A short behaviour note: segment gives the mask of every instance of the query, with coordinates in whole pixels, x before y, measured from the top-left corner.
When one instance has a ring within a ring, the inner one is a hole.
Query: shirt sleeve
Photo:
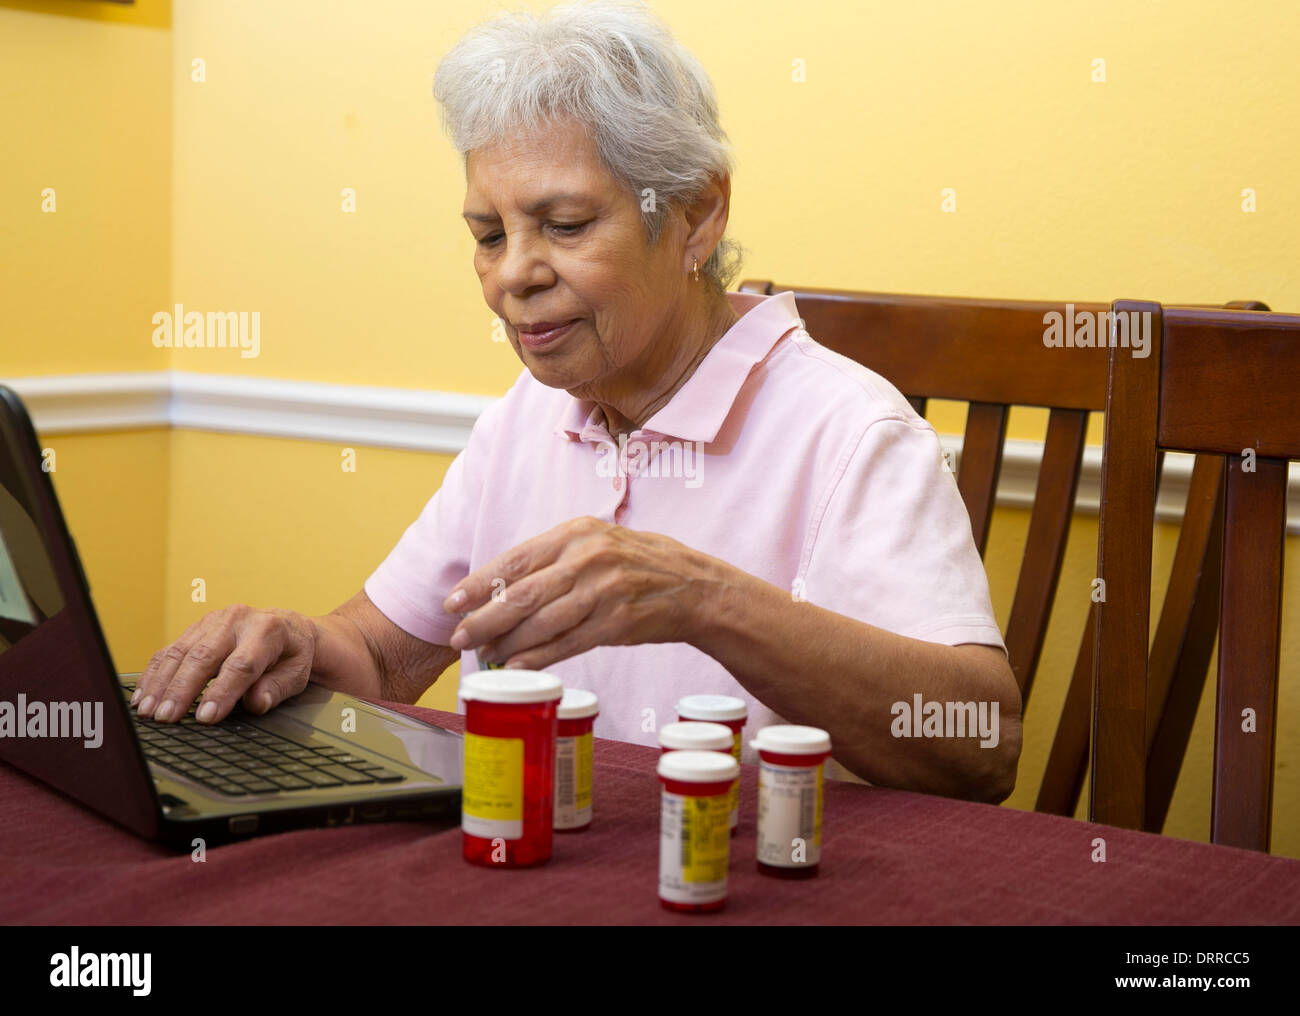
[[[458,454],[448,468],[442,484],[392,550],[364,584],[365,593],[386,617],[411,635],[434,644],[446,645],[461,618],[443,611],[442,603],[455,585],[470,573],[470,553],[474,543],[494,423],[501,401],[489,406],[476,420],[466,447]]]
[[[920,640],[950,645],[978,643],[1006,649],[992,609],[987,579],[953,473],[946,466],[938,436],[926,420],[885,418],[868,425],[855,446],[847,450],[814,519],[804,566],[800,569],[804,599],[879,628]]]

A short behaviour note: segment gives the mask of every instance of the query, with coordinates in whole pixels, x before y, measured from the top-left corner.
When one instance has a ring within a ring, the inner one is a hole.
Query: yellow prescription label
[[[575,798],[575,807],[580,810],[590,808],[592,803],[593,734],[590,732],[577,736],[577,756]]]
[[[524,741],[518,738],[497,738],[468,733],[464,734],[464,770],[462,796],[462,829],[469,834],[486,838],[520,839],[523,834],[523,793]]]
[[[662,795],[659,896],[674,902],[691,903],[712,902],[725,896],[730,843],[728,795],[696,797],[673,794],[665,790]]]

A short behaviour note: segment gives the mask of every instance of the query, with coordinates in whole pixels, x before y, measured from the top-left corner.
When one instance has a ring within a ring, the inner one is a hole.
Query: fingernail
[[[134,693],[130,701],[130,705],[135,706],[139,700],[142,693],[142,689],[137,688]]]
[[[269,711],[273,705],[273,698],[270,692],[264,692],[259,699],[263,713],[264,712]]]
[[[447,600],[445,609],[452,610],[464,603],[466,599],[466,593],[462,590],[456,590]]]
[[[217,707],[215,702],[207,701],[200,705],[196,713],[196,718],[198,722],[205,723],[212,721],[217,713]]]
[[[171,716],[173,709],[173,701],[167,700],[160,705],[154,718],[161,722],[167,721]]]
[[[143,715],[148,715],[150,710],[154,704],[155,700],[154,695],[150,695],[139,705],[139,712]]]
[[[465,630],[460,630],[453,634],[449,644],[452,649],[463,650],[470,644],[470,638]]]

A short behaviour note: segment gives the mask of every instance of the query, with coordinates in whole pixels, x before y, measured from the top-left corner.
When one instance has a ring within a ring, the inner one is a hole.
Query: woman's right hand
[[[200,723],[213,723],[225,718],[242,698],[245,709],[259,715],[303,691],[309,682],[319,631],[312,619],[293,611],[276,609],[263,610],[243,605],[234,605],[209,613],[190,626],[177,640],[156,652],[139,679],[132,701],[139,714],[165,723],[180,720],[198,695],[204,693],[195,716]]]

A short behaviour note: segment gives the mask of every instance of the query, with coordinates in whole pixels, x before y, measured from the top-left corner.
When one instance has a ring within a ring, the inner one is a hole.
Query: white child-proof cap
[[[828,732],[819,728],[796,725],[775,725],[762,728],[750,744],[754,749],[789,755],[825,753],[831,751],[831,742]]]
[[[475,672],[461,676],[459,697],[467,701],[473,700],[497,703],[532,703],[552,701],[562,699],[563,687],[560,678],[547,673],[518,669]]]
[[[677,702],[676,709],[679,716],[702,721],[728,721],[743,720],[747,718],[747,707],[743,700],[732,696],[704,694],[684,697]]]
[[[711,783],[727,782],[739,778],[739,765],[730,755],[715,751],[687,751],[669,751],[660,757],[657,768],[658,775],[668,779],[686,782]]]
[[[658,739],[661,747],[676,750],[731,750],[734,743],[734,734],[729,728],[720,724],[695,721],[685,721],[667,724],[660,729]]]
[[[557,711],[558,718],[569,720],[587,718],[598,714],[598,696],[593,692],[581,689],[566,688]]]

